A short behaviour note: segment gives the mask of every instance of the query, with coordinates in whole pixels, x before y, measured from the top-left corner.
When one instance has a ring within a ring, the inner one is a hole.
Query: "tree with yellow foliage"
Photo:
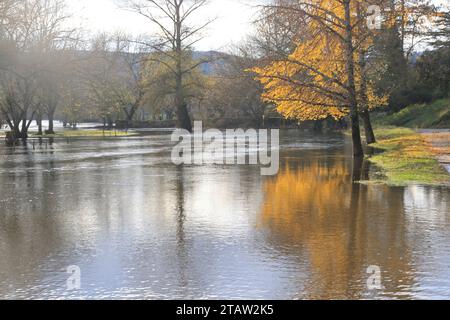
[[[273,61],[267,66],[252,70],[257,73],[257,78],[265,87],[264,98],[276,104],[280,113],[286,117],[302,120],[319,120],[331,117],[339,119],[349,115],[351,121],[354,156],[359,157],[364,154],[361,141],[359,119],[362,110],[369,110],[377,106],[386,104],[388,98],[376,96],[376,91],[365,75],[366,69],[361,58],[365,55],[370,44],[370,32],[361,25],[367,23],[367,18],[370,13],[361,9],[368,5],[368,1],[356,0],[305,0],[297,2],[296,7],[288,7],[280,9],[291,10],[308,18],[304,30],[309,34],[299,42],[294,52],[286,58]]]

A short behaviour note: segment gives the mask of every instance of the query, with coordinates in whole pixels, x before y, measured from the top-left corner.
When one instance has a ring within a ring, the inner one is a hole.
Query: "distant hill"
[[[199,66],[201,72],[205,75],[211,75],[218,74],[223,67],[227,65],[226,59],[231,56],[228,54],[216,51],[192,51],[192,59],[198,61],[205,60],[203,61],[207,61]],[[144,60],[145,54],[139,53],[127,53],[128,60],[138,62],[134,66],[134,72],[138,73],[139,69],[142,68],[142,63],[139,63],[140,60]],[[79,50],[73,52],[74,57],[85,58],[89,56],[90,52],[83,50]],[[129,72],[127,69],[130,67],[123,60],[123,68],[124,72]]]
[[[194,51],[192,54],[192,58],[195,60],[203,60],[208,61],[200,66],[202,73],[206,75],[212,75],[217,74],[220,70],[222,68],[226,65],[225,59],[231,55],[225,53],[214,51]]]

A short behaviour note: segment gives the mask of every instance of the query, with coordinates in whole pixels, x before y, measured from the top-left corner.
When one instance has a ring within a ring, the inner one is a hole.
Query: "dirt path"
[[[427,142],[432,146],[432,150],[436,155],[440,163],[450,172],[450,129],[444,129],[442,130],[421,130],[420,132],[424,137]]]

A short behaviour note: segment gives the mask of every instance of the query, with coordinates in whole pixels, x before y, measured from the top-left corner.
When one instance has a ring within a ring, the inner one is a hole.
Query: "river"
[[[281,167],[278,176],[262,177],[258,166],[174,166],[170,159],[170,136],[152,133],[142,137],[117,139],[57,140],[51,145],[11,149],[1,144],[0,149],[0,299],[136,299],[381,299],[450,298],[450,189],[445,187],[364,185],[352,181],[376,176],[378,170],[365,163],[352,162],[350,140],[341,134],[315,135],[293,130],[281,132]],[[81,272],[80,290],[67,290],[68,266],[77,266]],[[369,266],[377,266],[381,272],[381,288],[373,289],[367,285]]]

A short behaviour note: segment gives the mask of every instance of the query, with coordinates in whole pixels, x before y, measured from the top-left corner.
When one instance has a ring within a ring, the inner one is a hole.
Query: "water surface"
[[[32,148],[19,147],[13,150],[0,145],[0,298],[57,299],[61,298],[172,299],[281,299],[450,298],[450,188],[414,186],[406,188],[359,184],[352,181],[369,178],[377,172],[366,163],[354,163],[351,158],[351,147],[346,138],[338,134],[317,136],[298,131],[287,131],[282,133],[281,170],[276,177],[262,177],[258,166],[173,166],[170,160],[170,137],[165,134],[123,139],[55,141],[52,146]],[[66,268],[72,265],[80,266],[82,290],[68,292]],[[367,268],[373,265],[379,266],[382,272],[382,290],[369,290]]]

